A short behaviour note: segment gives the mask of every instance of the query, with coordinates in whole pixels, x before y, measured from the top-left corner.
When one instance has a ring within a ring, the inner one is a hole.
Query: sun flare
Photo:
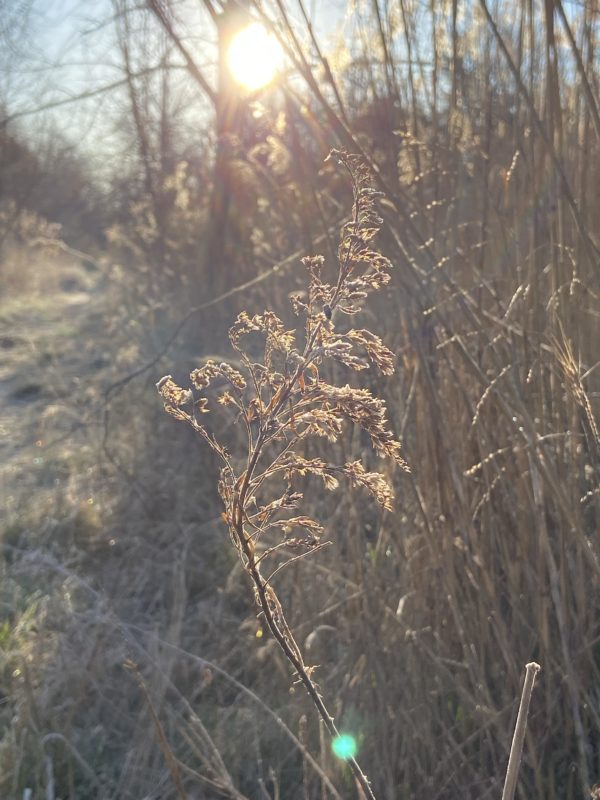
[[[227,58],[228,66],[235,81],[253,91],[262,88],[271,83],[281,68],[283,61],[283,52],[275,37],[269,33],[261,23],[251,23],[233,37],[228,50]]]

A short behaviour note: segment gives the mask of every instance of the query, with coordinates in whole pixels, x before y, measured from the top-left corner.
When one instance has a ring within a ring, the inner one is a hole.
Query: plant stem
[[[526,672],[515,729],[512,741],[504,787],[501,800],[513,800],[517,783],[518,776],[527,724],[527,720],[530,702],[536,676],[541,669],[540,665],[534,662],[530,662],[525,666]]]
[[[243,524],[245,495],[262,446],[262,440],[260,435],[238,495],[234,500],[232,512],[233,532],[246,561],[245,567],[254,584],[257,600],[269,629],[286,657],[293,667],[300,679],[332,738],[337,737],[339,733],[332,717],[327,709],[315,683],[311,678],[305,666],[297,644],[288,628],[281,608],[274,592],[262,577],[255,555],[251,539],[246,535]],[[355,758],[349,758],[348,763],[367,800],[376,800],[367,778]],[[273,610],[273,603],[277,603],[277,615],[280,619],[276,619]]]

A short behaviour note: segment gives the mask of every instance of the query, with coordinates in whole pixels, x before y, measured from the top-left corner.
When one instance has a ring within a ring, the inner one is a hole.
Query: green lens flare
[[[332,740],[332,750],[335,756],[343,760],[348,760],[354,757],[357,751],[357,743],[355,738],[349,734],[341,734]]]

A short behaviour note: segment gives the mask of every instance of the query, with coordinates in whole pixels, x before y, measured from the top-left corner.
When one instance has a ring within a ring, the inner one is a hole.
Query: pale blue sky
[[[4,102],[11,114],[38,108],[57,101],[61,102],[120,80],[123,76],[119,55],[115,47],[115,25],[111,22],[114,12],[113,0],[30,0],[19,7],[11,5],[15,0],[0,0],[0,14],[8,1],[10,10],[5,18],[11,41],[11,54],[0,66],[0,102]],[[59,129],[68,141],[83,149],[85,155],[101,164],[113,148],[115,132],[108,123],[114,116],[119,104],[125,102],[123,93],[117,90],[80,102],[69,103],[51,110],[22,117],[18,123],[20,128],[42,138],[47,129]],[[174,8],[192,34],[194,55],[209,78],[216,59],[214,26],[205,13],[197,13],[202,5],[196,0],[180,0]],[[347,0],[310,0],[306,3],[319,39],[324,43],[343,30],[347,7]],[[297,16],[297,4],[290,3],[292,17]],[[23,17],[21,8],[28,8],[28,17]]]

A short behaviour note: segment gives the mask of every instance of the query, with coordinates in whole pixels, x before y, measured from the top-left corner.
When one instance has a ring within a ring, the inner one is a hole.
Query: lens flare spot
[[[350,734],[340,734],[332,740],[332,750],[335,756],[343,760],[348,760],[355,757],[357,750],[357,743],[355,738]]]

